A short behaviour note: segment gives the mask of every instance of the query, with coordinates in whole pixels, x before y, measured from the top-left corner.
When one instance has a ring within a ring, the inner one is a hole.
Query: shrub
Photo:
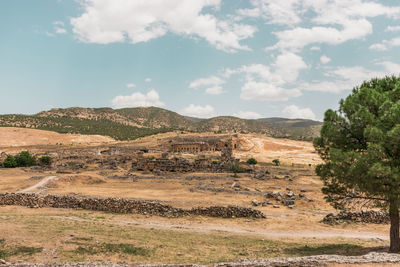
[[[255,165],[259,162],[254,158],[249,158],[247,161],[247,163],[253,165]]]
[[[43,156],[39,158],[39,161],[40,165],[45,166],[47,166],[51,165],[51,161],[52,163],[51,157],[47,156]]]
[[[15,157],[17,163],[17,167],[26,167],[35,166],[36,164],[36,158],[31,155],[28,151],[23,151]]]
[[[6,159],[4,160],[3,165],[6,168],[13,168],[17,167],[17,162],[15,157],[11,155],[8,155]]]
[[[275,159],[271,161],[276,165],[274,166],[279,166],[280,164],[280,160],[279,159]]]

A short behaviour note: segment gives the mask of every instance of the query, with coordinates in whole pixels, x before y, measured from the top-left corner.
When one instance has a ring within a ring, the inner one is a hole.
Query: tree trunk
[[[399,225],[399,209],[397,201],[390,201],[389,213],[390,217],[391,224],[390,229],[390,247],[389,251],[393,253],[397,253],[400,252],[400,246]]]

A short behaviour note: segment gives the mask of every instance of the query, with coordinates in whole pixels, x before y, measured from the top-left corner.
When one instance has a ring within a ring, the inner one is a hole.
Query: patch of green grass
[[[2,259],[6,259],[11,256],[17,256],[26,255],[30,256],[34,254],[42,252],[43,248],[39,247],[18,246],[7,246],[7,245],[4,239],[0,239],[0,258]]]
[[[79,246],[74,252],[78,254],[86,254],[93,255],[101,253],[122,254],[120,253],[136,256],[149,256],[151,251],[151,250],[144,248],[140,247],[136,247],[131,244],[119,243],[115,244],[111,243],[103,243],[101,244],[96,245],[88,244],[83,246]]]

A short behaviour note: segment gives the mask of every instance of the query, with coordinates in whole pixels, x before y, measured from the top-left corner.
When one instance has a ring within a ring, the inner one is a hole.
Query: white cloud
[[[379,43],[375,43],[377,44],[372,44],[370,47],[369,45],[369,49],[379,51],[383,51],[387,50],[387,46],[383,44]]]
[[[63,28],[55,28],[55,32],[58,34],[65,34],[67,31]]]
[[[208,105],[203,106],[199,105],[190,104],[190,105],[184,108],[181,112],[184,115],[192,117],[204,118],[208,118],[214,116],[214,109],[212,106]]]
[[[221,85],[225,83],[226,83],[226,81],[216,76],[209,76],[211,77],[204,78],[200,78],[193,81],[189,84],[189,88],[195,89],[204,88],[206,93],[206,94],[215,95],[219,95],[223,93],[224,93],[223,89]]]
[[[400,31],[400,26],[389,26],[384,30],[387,32],[393,32]]]
[[[319,51],[322,49],[318,46],[313,46],[309,48],[311,49],[309,50],[314,51]]]
[[[255,112],[251,111],[240,111],[238,112],[233,114],[233,116],[238,117],[244,119],[258,119],[262,117],[261,115]]]
[[[285,89],[275,85],[269,83],[263,82],[248,82],[242,86],[241,91],[241,98],[245,100],[273,101],[287,101],[289,98],[301,96],[301,91],[297,89]]]
[[[300,70],[308,68],[306,64],[301,57],[293,53],[287,52],[286,53],[280,54],[277,58],[275,63],[273,64],[276,68],[276,74],[282,77],[282,79],[289,83],[296,81],[298,77],[299,73]]]
[[[326,64],[330,62],[332,60],[330,58],[325,55],[323,55],[320,57],[320,61],[322,64]]]
[[[67,32],[64,26],[64,22],[60,21],[55,21],[54,23],[53,21],[54,28],[54,32],[57,34],[63,34],[67,33]]]
[[[347,67],[338,67],[329,71],[325,73],[326,77],[333,79],[329,81],[324,81],[309,83],[303,83],[299,86],[302,90],[338,93],[343,91],[350,90],[354,87],[360,85],[364,81],[369,80],[373,78],[381,78],[390,75],[400,75],[400,64],[387,61],[374,63],[382,68],[378,70],[368,69],[361,66]]]
[[[190,83],[189,88],[196,89],[206,86],[214,86],[221,85],[225,83],[225,81],[220,78],[216,76],[209,76],[211,77],[204,78],[200,78],[195,80]]]
[[[246,65],[234,70],[229,69],[225,71],[225,77],[229,77],[234,74],[245,74],[245,82],[241,88],[241,98],[245,100],[272,101],[287,101],[289,98],[301,96],[301,91],[298,89],[287,89],[286,87],[295,82],[298,78],[300,70],[307,68],[307,66],[301,57],[291,52],[287,52],[279,55],[271,66],[273,69],[268,66],[261,64]]]
[[[315,114],[313,112],[310,108],[301,108],[295,105],[288,105],[290,106],[286,106],[282,111],[282,114],[286,117],[292,119],[308,119],[315,120],[316,118]]]
[[[129,83],[127,84],[126,85],[127,88],[133,88],[137,86],[133,83]]]
[[[246,17],[260,17],[264,18],[267,22],[271,24],[286,25],[292,25],[300,23],[301,19],[297,11],[297,9],[301,1],[297,0],[284,1],[256,0],[252,0],[251,3],[253,6],[253,8],[246,9],[242,9],[238,10],[239,16]]]
[[[236,23],[232,21],[219,19],[207,11],[211,9],[215,11],[219,9],[221,5],[222,0],[199,0],[193,1],[171,0],[150,0],[142,1],[120,0],[86,0],[81,2],[85,12],[80,16],[70,20],[73,27],[73,31],[77,39],[83,42],[107,44],[110,43],[127,41],[134,44],[147,41],[163,36],[169,32],[186,37],[202,38],[218,49],[229,52],[234,52],[238,50],[250,50],[247,46],[240,44],[242,40],[252,37],[257,27]]]
[[[146,78],[145,81],[146,82],[148,83],[152,81],[152,79],[150,78]]]
[[[278,37],[278,43],[266,49],[270,50],[277,49],[281,50],[300,51],[306,46],[312,44],[320,44],[325,43],[333,45],[341,44],[350,40],[361,39],[373,32],[372,25],[368,20],[368,18],[380,16],[385,16],[394,18],[400,15],[400,6],[386,6],[377,2],[357,0],[299,0],[287,1],[265,0],[254,0],[250,2],[259,12],[252,11],[253,16],[264,17],[269,22],[275,23],[280,22],[284,25],[291,26],[291,28],[273,33]],[[310,20],[312,26],[308,28],[295,26],[303,22],[303,18],[309,18],[303,15],[308,12],[316,14]],[[290,19],[281,19],[290,14],[292,14]],[[283,10],[280,12],[274,12],[277,10]]]
[[[374,50],[381,51],[385,51],[389,49],[390,48],[400,46],[400,37],[396,37],[389,40],[383,40],[382,43],[377,43],[370,46],[369,49]]]
[[[215,87],[210,87],[205,90],[206,94],[213,95],[219,95],[223,93],[224,93],[224,91],[222,87],[220,86],[213,86]]]
[[[130,95],[126,96],[116,96],[112,101],[112,103],[113,107],[118,108],[139,107],[143,107],[154,106],[159,107],[164,105],[164,103],[160,101],[159,94],[153,89],[146,94],[140,93],[141,92],[136,92]]]

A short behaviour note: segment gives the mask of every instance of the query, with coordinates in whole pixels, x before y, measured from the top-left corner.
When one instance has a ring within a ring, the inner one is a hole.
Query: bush
[[[280,164],[280,160],[279,159],[275,159],[271,161],[276,165],[274,166],[279,166]]]
[[[43,156],[39,158],[39,161],[40,165],[44,166],[48,166],[51,165],[52,160],[51,159],[49,156]]]
[[[17,167],[17,162],[15,157],[11,155],[8,155],[6,159],[4,160],[3,165],[6,168],[13,168]]]
[[[35,166],[36,164],[36,158],[31,155],[28,151],[23,151],[15,157],[17,163],[17,167],[26,167]]]
[[[229,170],[234,173],[236,174],[239,173],[243,173],[244,171],[244,169],[237,164],[231,164],[233,165],[229,166]]]
[[[249,158],[247,161],[248,164],[255,165],[258,163],[256,159],[254,158]]]

